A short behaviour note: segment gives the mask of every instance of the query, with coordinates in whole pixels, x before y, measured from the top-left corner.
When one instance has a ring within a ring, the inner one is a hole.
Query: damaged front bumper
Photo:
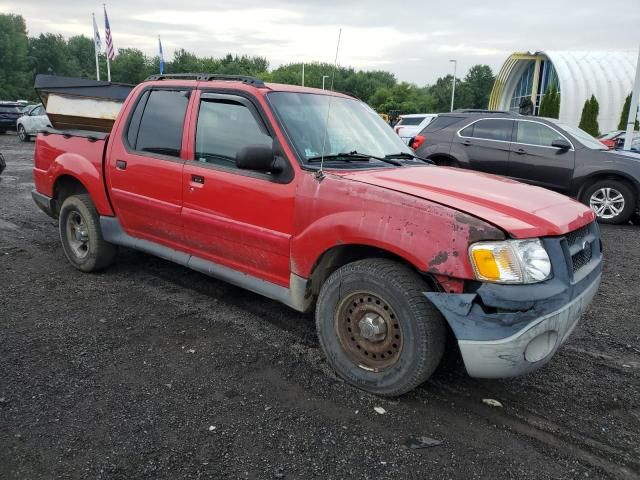
[[[582,229],[577,239],[572,236],[547,238],[543,240],[553,266],[553,278],[544,282],[528,285],[504,285],[481,283],[473,293],[453,294],[434,292],[424,292],[425,296],[436,306],[447,320],[457,339],[466,369],[470,376],[481,378],[498,378],[518,376],[534,370],[546,364],[572,332],[579,319],[591,303],[599,287],[602,268],[602,256],[597,224],[594,223]]]

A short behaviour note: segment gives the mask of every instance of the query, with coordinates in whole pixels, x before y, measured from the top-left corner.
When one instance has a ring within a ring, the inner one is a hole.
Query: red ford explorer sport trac
[[[133,88],[111,83],[41,76],[35,82],[54,128],[39,133],[36,141],[33,198],[41,209],[58,220],[62,247],[69,262],[84,273],[104,269],[114,261],[118,245],[142,250],[277,300],[301,312],[315,309],[318,337],[329,364],[348,382],[371,393],[390,396],[405,393],[428,379],[441,361],[449,336],[455,337],[468,374],[475,377],[496,378],[525,374],[547,363],[572,331],[598,289],[602,268],[601,240],[594,214],[588,207],[560,194],[495,176],[434,165],[416,156],[369,106],[353,98],[334,92],[288,85],[268,84],[254,78],[203,74],[154,76]]]

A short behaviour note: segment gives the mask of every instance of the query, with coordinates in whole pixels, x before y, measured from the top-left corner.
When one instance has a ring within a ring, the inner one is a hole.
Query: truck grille
[[[588,225],[567,234],[566,237],[570,251],[575,253],[571,254],[572,268],[574,273],[587,264],[592,258],[592,242],[587,240],[589,233],[589,227]]]

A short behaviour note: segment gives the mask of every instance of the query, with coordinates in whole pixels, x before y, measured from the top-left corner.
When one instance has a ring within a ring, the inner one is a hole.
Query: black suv
[[[4,133],[8,130],[16,130],[16,122],[19,117],[22,116],[22,110],[25,105],[20,103],[14,102],[8,102],[0,101],[0,134]]]
[[[417,155],[431,159],[438,165],[459,167],[507,176],[520,181],[548,188],[576,198],[592,208],[602,223],[622,223],[628,220],[637,209],[640,189],[640,153],[609,150],[599,141],[580,129],[553,119],[525,116],[508,112],[492,111],[457,111],[449,114],[441,114],[416,136],[413,141]]]

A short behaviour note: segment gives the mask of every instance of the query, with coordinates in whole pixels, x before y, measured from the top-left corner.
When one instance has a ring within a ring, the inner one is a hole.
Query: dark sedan
[[[595,138],[578,128],[552,119],[524,116],[507,112],[487,111],[473,112],[456,112],[441,115],[424,129],[415,139],[417,155],[431,159],[437,164],[471,169],[510,177],[520,181],[548,188],[571,196],[591,206],[602,223],[622,223],[628,220],[637,209],[640,189],[640,157],[638,153],[609,150]]]

